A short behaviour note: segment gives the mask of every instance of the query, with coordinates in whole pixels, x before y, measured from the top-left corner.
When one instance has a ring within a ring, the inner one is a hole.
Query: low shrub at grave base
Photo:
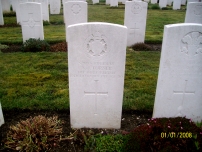
[[[152,5],[150,8],[153,9],[160,9],[159,5],[157,4]]]
[[[176,118],[158,118],[149,120],[149,123],[147,124],[142,125],[136,128],[130,133],[127,136],[126,140],[125,140],[123,145],[123,149],[125,152],[134,151],[138,151],[147,152],[151,151],[156,152],[170,151],[175,152],[184,151],[182,152],[200,151],[202,148],[202,129],[198,127],[190,120],[185,118],[178,117]]]
[[[22,52],[41,52],[46,51],[46,52],[50,50],[50,45],[44,40],[30,38],[30,39],[25,41],[22,46],[21,48]]]
[[[45,151],[50,149],[51,147],[56,146],[59,141],[60,137],[60,135],[62,132],[62,123],[56,116],[48,118],[40,115],[33,118],[30,118],[24,121],[19,122],[18,124],[14,126],[10,126],[10,130],[7,134],[7,140],[4,145],[8,148],[19,151]]]
[[[152,47],[144,43],[137,43],[131,46],[131,48],[135,51],[151,51],[152,49]]]
[[[16,16],[16,12],[12,11],[8,12],[4,12],[3,15],[5,17],[15,17]]]

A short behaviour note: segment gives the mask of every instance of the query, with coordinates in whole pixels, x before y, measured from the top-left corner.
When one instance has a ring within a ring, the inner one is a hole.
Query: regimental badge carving
[[[87,51],[87,55],[90,57],[95,57],[96,59],[100,59],[104,56],[105,56],[108,51],[107,38],[98,31],[96,31],[96,32],[88,37],[85,42],[85,47]]]
[[[187,34],[182,38],[181,43],[181,52],[186,54],[190,56],[194,56],[198,54],[202,54],[202,33],[198,32],[191,32]]]
[[[202,5],[199,5],[195,6],[194,14],[196,15],[200,15],[198,16],[202,15]]]
[[[138,3],[134,3],[131,7],[131,12],[135,14],[139,14],[142,10],[141,4],[140,6]]]
[[[73,4],[71,7],[71,11],[75,14],[79,14],[79,13],[81,10],[81,6],[78,4]]]
[[[35,22],[33,18],[29,18],[28,22],[28,26],[32,28],[35,26]]]

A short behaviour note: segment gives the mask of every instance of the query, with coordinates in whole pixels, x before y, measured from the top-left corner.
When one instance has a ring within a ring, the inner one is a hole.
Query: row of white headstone
[[[70,102],[71,126],[74,128],[88,127],[93,128],[120,128],[122,108],[124,81],[126,47],[129,28],[124,26],[106,23],[79,23],[81,24],[71,25],[66,28],[68,47],[68,59]],[[202,120],[202,105],[201,101],[202,97],[202,78],[202,24],[188,23],[182,23],[184,24],[165,25],[164,32],[157,87],[153,115],[153,117],[168,117],[185,116],[192,119],[196,122]],[[23,3],[21,8],[25,10],[40,10],[37,7],[42,7],[39,3]],[[32,26],[37,28],[34,18],[27,18],[24,22],[29,22],[29,27]],[[136,5],[142,2],[126,2],[126,5]],[[3,123],[3,115],[0,110],[0,123]],[[75,10],[80,10],[80,7],[77,6]],[[35,6],[30,6],[31,4],[35,4]]]
[[[70,98],[70,106],[71,128],[120,128],[121,124],[121,120],[123,96],[126,51],[127,27],[124,26],[106,23],[83,23],[67,26],[68,58],[69,92]],[[202,78],[202,24],[188,23],[165,25],[163,39],[157,85],[153,114],[153,118],[168,117],[185,117],[191,119],[195,122],[199,122],[202,121]]]

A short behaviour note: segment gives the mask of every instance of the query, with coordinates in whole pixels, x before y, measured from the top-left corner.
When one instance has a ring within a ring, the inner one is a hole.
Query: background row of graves
[[[115,25],[99,23],[83,23],[76,26],[70,26],[67,30],[68,33],[67,38],[70,45],[68,50],[72,50],[69,54],[69,65],[70,95],[72,100],[80,101],[76,105],[72,104],[71,118],[73,127],[78,128],[85,126],[94,127],[100,127],[105,128],[106,126],[115,128],[119,127],[120,123],[121,108],[120,101],[123,91],[122,87],[123,79],[124,54],[126,43],[126,35],[127,31],[125,27]],[[180,116],[186,116],[193,119],[195,121],[201,121],[201,105],[200,101],[202,92],[201,91],[201,32],[201,25],[197,24],[176,24],[174,25],[166,25],[164,31],[164,37],[159,74],[159,78],[157,86],[155,106],[154,109],[154,117],[162,116],[166,115],[167,117]],[[97,46],[101,46],[103,45],[108,47],[101,48],[103,52],[99,52],[100,50],[96,50]],[[74,33],[79,31],[82,36],[78,38]],[[115,98],[117,99],[117,104],[109,102]],[[84,117],[93,118],[83,122],[82,121]],[[90,107],[91,111],[87,110],[81,106]],[[96,73],[101,69],[104,69],[100,75]],[[115,33],[121,33],[122,37],[121,38]],[[107,107],[103,113],[103,105]],[[88,34],[85,29],[91,29]],[[102,45],[100,45],[98,40],[101,40]],[[79,86],[75,85],[80,80]],[[105,85],[110,83],[110,88]],[[82,110],[78,110],[78,106],[80,106]],[[113,53],[118,50],[119,54]],[[74,47],[78,45],[81,49]],[[85,113],[80,117],[81,112]],[[82,53],[83,48],[87,48]],[[114,97],[114,94],[119,95],[119,96]],[[85,47],[86,44],[91,47]],[[85,36],[85,40],[81,38]],[[75,89],[78,91],[70,91]],[[161,101],[165,99],[165,103]],[[111,47],[116,45],[116,48]],[[112,35],[116,37],[111,38]],[[81,62],[82,67],[79,66]],[[106,73],[111,71],[112,73]]]
[[[17,3],[16,8],[17,12],[16,15],[17,19],[17,23],[21,24],[22,28],[22,33],[24,42],[30,38],[37,38],[44,39],[43,24],[42,20],[49,21],[49,17],[48,0],[46,4],[44,0],[44,3],[40,4],[39,3],[34,5],[33,3],[26,4],[20,3],[22,2]],[[146,25],[147,13],[148,4],[146,2],[136,1],[136,3],[130,2],[126,2],[124,22],[124,25],[128,27],[128,38],[127,47],[138,42],[144,42],[145,36]],[[64,20],[66,27],[69,25],[79,23],[83,23],[88,21],[88,12],[87,14],[88,7],[87,3],[82,1],[78,2],[68,2],[64,3]],[[187,12],[185,19],[185,23],[201,23],[201,7],[200,3],[188,3]],[[59,8],[58,14],[60,11],[60,6]],[[3,16],[2,18],[2,24],[3,22]]]

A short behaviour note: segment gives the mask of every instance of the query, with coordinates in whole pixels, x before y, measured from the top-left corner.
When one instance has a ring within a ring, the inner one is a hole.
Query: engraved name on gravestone
[[[124,26],[114,24],[106,23],[102,23],[97,22],[93,23],[87,23],[71,25],[67,28],[68,54],[69,85],[70,97],[70,106],[71,128],[81,128],[85,127],[94,128],[120,128],[121,120],[123,96],[125,65],[126,50],[127,28]]]
[[[0,104],[0,127],[3,123],[4,125],[4,119],[2,110],[1,106],[1,102]]]
[[[186,14],[185,19],[185,23],[198,23],[202,24],[202,3],[200,2],[191,2],[193,3],[188,3],[187,6]]]
[[[40,3],[30,2],[26,2],[28,3],[24,3],[20,4],[21,22],[22,31],[23,39],[24,42],[30,38],[34,38],[36,39],[40,38],[42,41],[44,38],[43,26],[42,17],[42,10],[41,5]]]
[[[70,25],[80,23],[86,23],[87,21],[87,15],[88,17],[87,12],[87,2],[79,1],[69,1],[64,4],[64,10],[65,26],[68,27]]]
[[[3,10],[2,9],[1,0],[0,1],[0,25],[4,25]]]
[[[127,1],[125,5],[125,9],[124,24],[128,29],[127,36],[127,46],[130,46],[134,44],[139,42],[143,42],[144,44],[145,35],[146,23],[147,13],[147,9],[148,3],[147,2],[137,1],[131,1],[133,2]]]
[[[61,2],[60,0],[50,0],[50,14],[60,14]]]
[[[164,28],[164,32],[160,63],[158,78],[156,93],[153,115],[153,117],[177,117],[179,116],[189,118],[196,122],[202,120],[202,85],[202,24],[186,23],[183,24],[179,24],[167,25]]]

